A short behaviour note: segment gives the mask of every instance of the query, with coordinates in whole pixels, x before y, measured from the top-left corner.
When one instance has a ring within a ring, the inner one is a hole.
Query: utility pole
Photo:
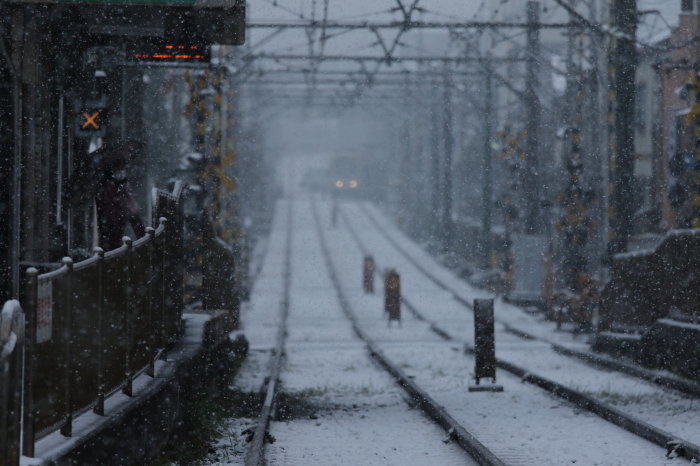
[[[607,87],[608,87],[606,107],[606,117],[607,158],[606,182],[607,188],[607,245],[602,261],[603,265],[609,265],[612,259],[615,247],[615,227],[614,223],[615,205],[615,188],[613,183],[615,170],[616,141],[615,132],[616,128],[615,123],[615,67],[614,55],[616,44],[616,36],[613,34],[609,34],[606,46],[607,56]],[[614,30],[615,20],[614,16],[615,4],[615,0],[608,0],[608,28],[610,31]]]
[[[492,196],[492,175],[491,171],[492,159],[492,132],[493,94],[492,75],[490,72],[490,63],[487,62],[487,68],[484,75],[485,83],[484,122],[483,129],[484,135],[483,174],[482,207],[482,225],[480,242],[482,255],[481,260],[482,269],[486,269],[490,267],[491,244],[491,234],[492,212],[491,200]]]
[[[595,225],[600,226],[604,224],[604,205],[601,201],[605,198],[604,193],[603,155],[604,151],[600,135],[604,134],[605,126],[604,121],[601,117],[600,104],[600,83],[601,71],[600,60],[603,56],[602,36],[595,31],[589,29],[588,32],[591,68],[588,74],[588,85],[589,93],[587,99],[590,108],[587,120],[588,124],[588,143],[591,148],[591,152],[587,168],[591,187],[595,192],[596,202],[592,203],[589,209],[591,220]],[[597,228],[591,235],[592,248],[588,249],[597,253],[589,256],[589,266],[592,274],[596,274],[600,267],[600,260],[599,251],[605,250],[604,228]],[[593,23],[599,23],[597,2],[589,2],[589,21]]]
[[[614,70],[615,110],[615,144],[612,203],[613,211],[611,221],[613,234],[608,251],[612,254],[626,251],[628,238],[633,233],[634,169],[634,129],[633,124],[635,100],[635,75],[637,63],[636,44],[635,45],[638,16],[636,0],[614,0],[613,9],[614,28],[618,32],[612,62]]]
[[[452,95],[452,79],[450,72],[449,65],[445,64],[444,71],[443,108],[442,107],[443,123],[443,135],[444,149],[442,181],[442,226],[444,238],[443,250],[447,252],[451,251],[453,238],[452,223],[452,155],[454,143],[453,133]]]
[[[526,8],[527,20],[527,49],[528,53],[526,75],[525,94],[527,115],[526,166],[524,183],[526,200],[525,233],[534,234],[541,232],[540,199],[540,186],[538,174],[539,131],[541,115],[541,109],[536,87],[538,82],[540,50],[539,29],[539,1],[529,1]]]
[[[438,118],[439,100],[433,100],[432,104],[431,118],[430,145],[430,181],[431,211],[430,215],[431,231],[431,235],[435,237],[440,235],[440,191],[440,159],[439,136],[440,127]],[[433,81],[434,85],[437,86],[437,81]]]
[[[693,185],[692,183],[690,200],[692,204],[691,222],[691,226],[694,230],[700,228],[700,115],[696,114],[693,120],[696,138],[694,146],[694,150]],[[695,103],[691,109],[691,112],[700,109],[700,88],[697,84],[697,70],[692,81],[696,84],[694,86],[695,96]]]
[[[580,41],[576,81],[575,113],[572,124],[567,130],[571,141],[571,149],[566,164],[569,180],[564,193],[564,211],[561,219],[557,226],[564,235],[564,282],[571,292],[579,291],[579,281],[582,274],[587,277],[586,263],[584,250],[592,225],[586,211],[590,202],[590,195],[584,191],[582,183],[583,167],[581,149],[581,130],[583,122],[584,77],[583,40],[583,31],[579,31],[579,37]]]

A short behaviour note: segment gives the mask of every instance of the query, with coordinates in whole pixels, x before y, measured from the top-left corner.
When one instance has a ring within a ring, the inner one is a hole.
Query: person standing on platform
[[[129,162],[137,156],[141,148],[142,144],[135,141],[129,141],[112,147],[100,148],[91,155],[91,160],[74,172],[68,182],[65,197],[68,204],[77,204],[93,197],[96,204],[99,237],[99,246],[105,251],[113,250],[121,246],[126,227],[130,224],[137,239],[145,235],[145,226],[137,203],[133,195],[128,188],[128,182],[126,169]]]

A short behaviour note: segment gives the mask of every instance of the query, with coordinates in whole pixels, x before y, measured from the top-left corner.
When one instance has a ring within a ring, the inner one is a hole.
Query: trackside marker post
[[[496,385],[495,331],[494,320],[494,303],[493,299],[475,299],[473,307],[474,311],[474,328],[475,342],[474,346],[475,362],[475,384],[469,387],[469,392],[480,391],[493,391],[498,392],[503,391],[503,387]],[[493,384],[480,385],[480,378],[490,378]]]
[[[385,272],[384,277],[385,299],[385,311],[388,315],[388,321],[390,325],[392,320],[400,322],[401,318],[400,307],[400,276],[395,270],[390,269]]]
[[[365,256],[364,260],[363,271],[363,287],[365,293],[374,293],[374,274],[375,266],[374,261],[372,256]]]

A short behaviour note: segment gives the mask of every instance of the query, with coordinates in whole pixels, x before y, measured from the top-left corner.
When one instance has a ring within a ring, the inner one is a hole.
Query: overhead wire
[[[284,11],[289,13],[300,19],[305,19],[303,13],[297,12],[284,6],[280,5],[278,1],[276,0],[261,0],[264,2],[272,5],[275,7],[279,8]]]

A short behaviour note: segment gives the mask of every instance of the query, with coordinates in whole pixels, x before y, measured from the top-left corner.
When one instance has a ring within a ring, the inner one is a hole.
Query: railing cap
[[[0,315],[3,319],[12,317],[16,314],[21,314],[22,310],[21,306],[18,300],[14,299],[5,302],[1,311]]]
[[[26,269],[26,274],[29,276],[37,276],[38,274],[38,269],[37,269],[34,267],[30,267]]]
[[[62,261],[63,265],[69,268],[72,268],[73,266],[73,261],[71,257],[65,256],[67,257],[63,257],[61,263]]]
[[[125,244],[129,250],[130,248],[131,250],[132,242],[132,238],[129,237],[129,236],[125,236],[122,238],[123,244]]]

